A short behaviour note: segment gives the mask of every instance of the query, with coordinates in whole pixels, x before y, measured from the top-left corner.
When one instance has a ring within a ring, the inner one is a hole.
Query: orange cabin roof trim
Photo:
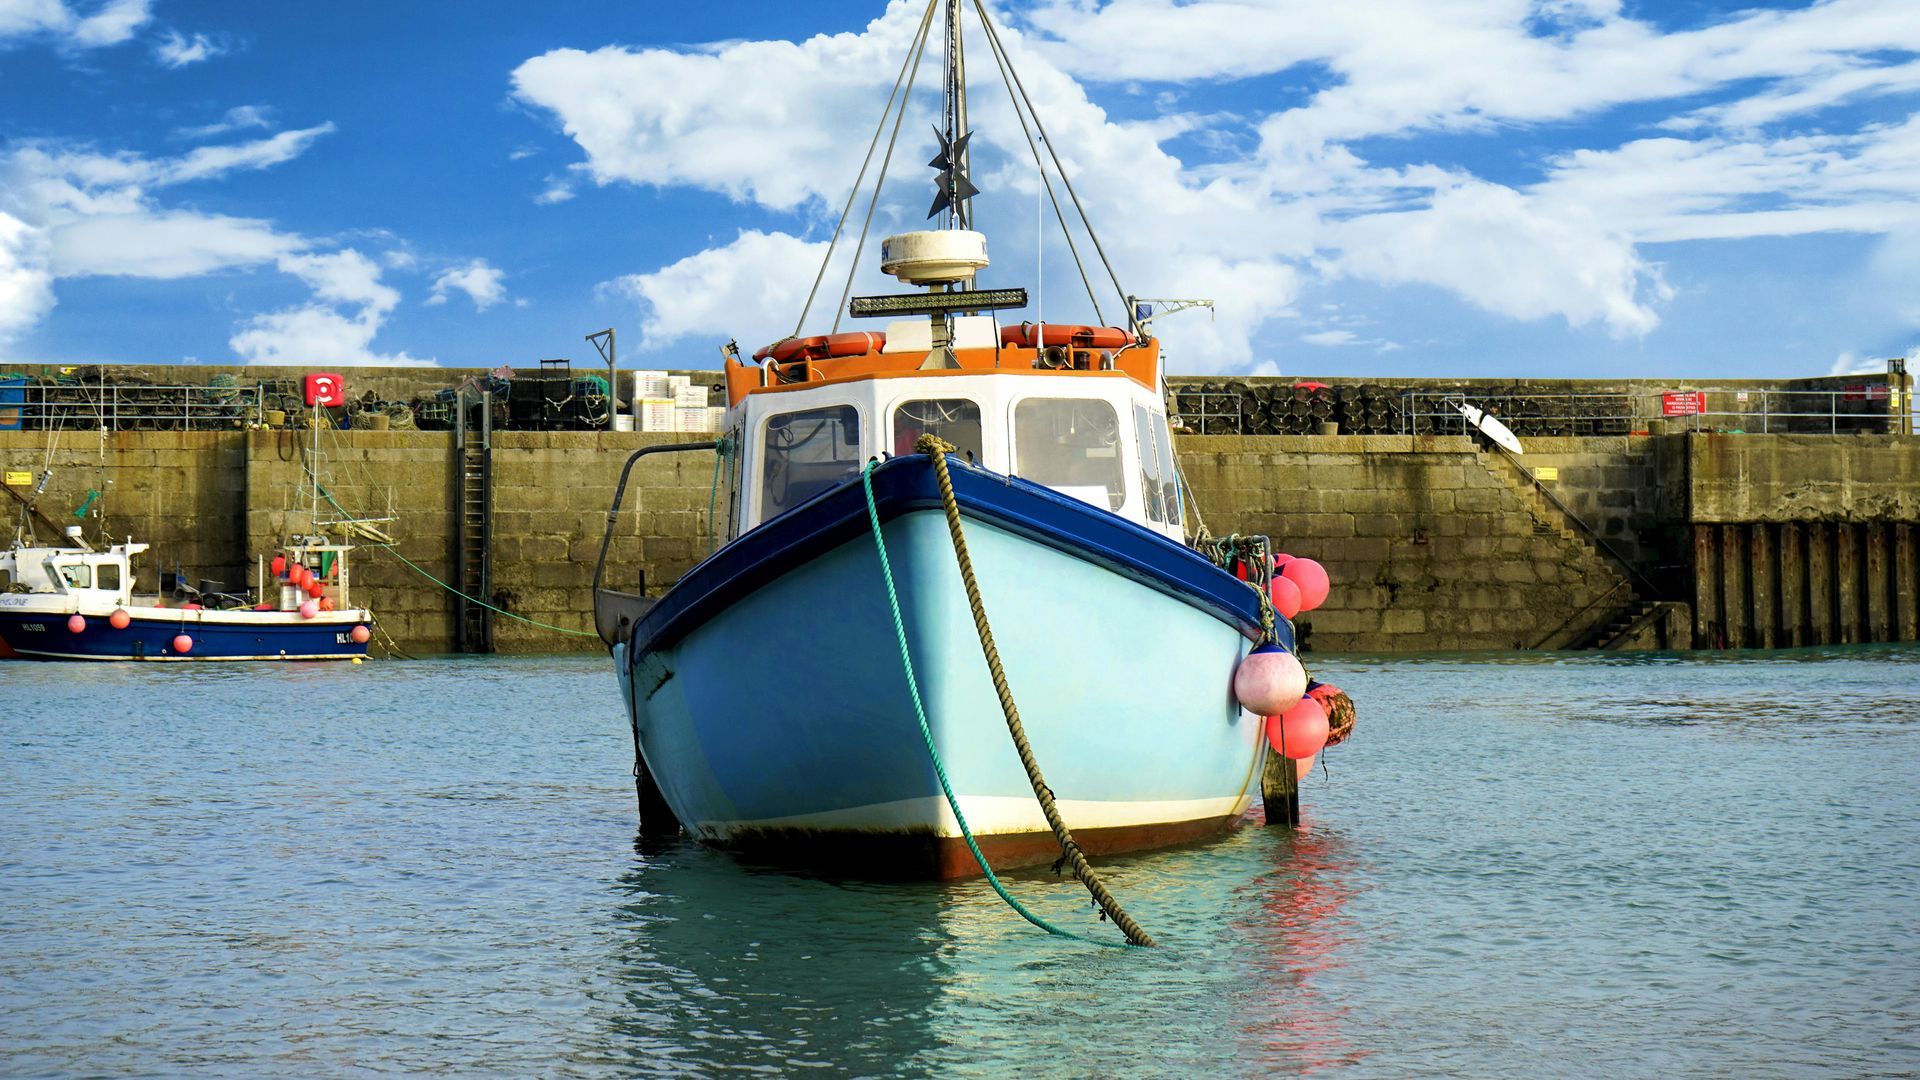
[[[1159,342],[1150,337],[1137,344],[1111,350],[1073,350],[1074,367],[1049,368],[1040,364],[1039,349],[1007,344],[995,348],[957,349],[952,352],[958,368],[920,370],[928,352],[885,353],[874,351],[837,357],[751,364],[727,358],[725,373],[729,407],[736,406],[750,393],[773,393],[867,378],[980,374],[1063,374],[1128,377],[1150,390],[1158,390],[1160,371]]]

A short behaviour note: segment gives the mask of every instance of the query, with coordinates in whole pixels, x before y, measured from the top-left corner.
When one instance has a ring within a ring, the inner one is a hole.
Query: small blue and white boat
[[[119,661],[349,660],[366,656],[371,633],[372,613],[349,605],[348,546],[316,540],[291,543],[275,556],[271,576],[263,564],[258,598],[203,591],[180,583],[168,596],[135,594],[133,558],[149,546],[130,542],[95,550],[75,538],[69,546],[19,546],[0,554],[0,659]],[[298,566],[313,574],[311,586],[295,583]]]
[[[883,331],[785,338],[744,361],[730,349],[717,534],[726,542],[657,599],[604,587],[617,495],[596,583],[596,622],[610,647],[632,725],[643,825],[663,817],[705,842],[807,865],[881,876],[952,877],[979,873],[967,833],[994,867],[1053,861],[1063,850],[1012,740],[959,567],[933,458],[915,450],[929,434],[958,449],[944,460],[984,606],[1033,756],[1080,849],[1097,854],[1188,842],[1232,828],[1250,807],[1267,753],[1265,717],[1243,710],[1234,693],[1235,672],[1256,644],[1292,651],[1292,627],[1266,604],[1267,548],[1245,582],[1223,568],[1219,548],[1189,544],[1159,346],[1128,296],[1128,327],[1001,323],[992,312],[1026,306],[1024,288],[980,289],[973,279],[988,263],[985,237],[971,230],[958,4],[947,3],[947,108],[935,209],[949,227],[890,236],[882,242],[881,269],[922,292],[853,299],[850,315],[893,317]],[[915,48],[924,49],[936,4],[929,3]],[[712,445],[644,448],[646,454]]]

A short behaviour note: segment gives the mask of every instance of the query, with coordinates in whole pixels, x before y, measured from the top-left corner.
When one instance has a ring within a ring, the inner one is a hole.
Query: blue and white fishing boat
[[[1249,584],[1223,568],[1218,545],[1189,544],[1158,344],[1129,305],[1129,326],[1000,324],[992,312],[1026,305],[1025,290],[977,288],[987,244],[969,225],[964,79],[952,77],[960,54],[957,10],[949,4],[947,104],[937,212],[950,227],[887,238],[881,268],[922,292],[853,299],[852,315],[896,316],[883,331],[791,337],[759,351],[751,364],[729,353],[719,532],[726,542],[657,599],[596,586],[596,616],[630,710],[643,817],[669,817],[701,841],[800,863],[879,875],[952,877],[979,873],[953,805],[994,867],[1054,861],[1062,852],[1008,731],[958,564],[933,457],[915,450],[929,434],[956,448],[945,462],[986,615],[1035,760],[1082,850],[1095,854],[1189,842],[1233,828],[1249,808],[1267,751],[1263,717],[1242,709],[1233,688],[1237,666],[1262,641],[1292,650],[1291,626],[1264,602],[1265,559]],[[936,4],[929,2],[915,49],[924,49]]]
[[[166,594],[135,594],[133,560],[149,545],[127,542],[96,550],[73,537],[67,546],[15,546],[0,558],[0,659],[125,661],[344,660],[366,656],[373,615],[349,604],[348,546],[314,538],[289,544],[275,555],[271,584],[263,565],[258,593],[251,595],[202,590],[180,582]],[[296,584],[286,567],[307,567],[314,576],[312,586]]]

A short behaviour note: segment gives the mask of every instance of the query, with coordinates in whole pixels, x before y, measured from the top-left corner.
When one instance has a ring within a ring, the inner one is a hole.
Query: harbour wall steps
[[[1523,467],[1463,436],[1182,436],[1178,450],[1189,487],[1210,532],[1271,534],[1281,549],[1325,562],[1337,585],[1326,606],[1300,619],[1301,637],[1316,651],[1789,646],[1920,639],[1920,439],[1905,435],[1676,435],[1529,439]],[[159,568],[240,584],[254,582],[257,555],[309,520],[314,495],[302,486],[308,433],[264,430],[211,432],[0,432],[0,464],[9,474],[54,472],[37,506],[53,524],[67,523],[93,490],[89,531],[151,543],[138,586],[153,590]],[[633,448],[685,439],[671,434],[504,432],[492,435],[491,601],[526,618],[582,632],[591,631],[591,574],[618,469]],[[423,574],[451,582],[460,521],[459,457],[447,432],[323,431],[320,466],[329,493],[359,516],[386,518],[396,546],[360,551],[353,566],[354,599],[375,608],[385,629],[411,652],[446,651],[455,639],[453,597]],[[617,575],[643,574],[646,592],[661,593],[713,544],[714,457],[699,453],[650,456],[636,467],[609,560]],[[493,645],[504,652],[599,648],[598,641],[498,617]],[[0,507],[17,514],[20,499],[0,497]]]

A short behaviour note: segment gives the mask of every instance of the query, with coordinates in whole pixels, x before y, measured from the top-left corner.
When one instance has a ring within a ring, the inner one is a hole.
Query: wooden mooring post
[[[1297,827],[1300,822],[1299,783],[1299,767],[1297,762],[1267,748],[1264,759],[1261,782],[1266,822],[1269,826]]]

